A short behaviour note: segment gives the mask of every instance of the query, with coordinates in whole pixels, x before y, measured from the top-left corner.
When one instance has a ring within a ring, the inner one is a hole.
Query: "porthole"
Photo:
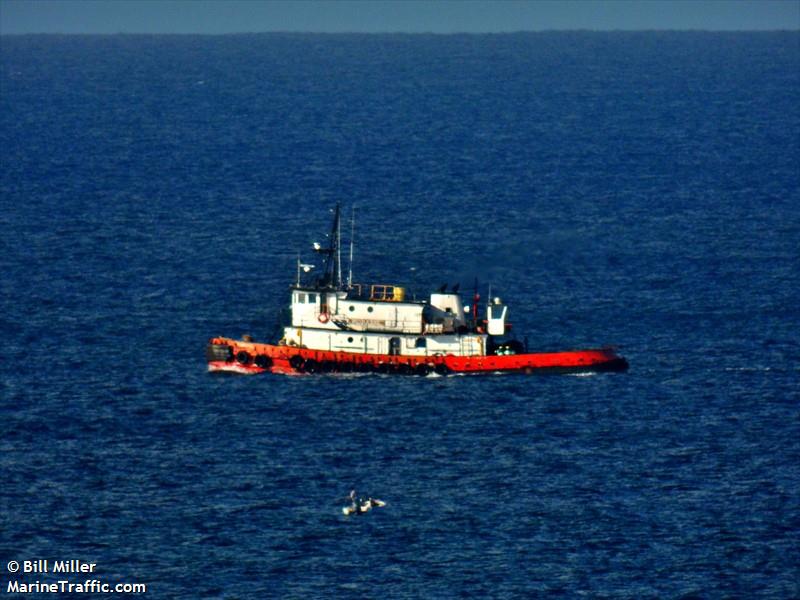
[[[352,305],[349,306],[349,311],[352,312],[355,310],[355,307]]]
[[[372,308],[371,306],[367,308],[367,311],[371,313],[373,312],[373,306]]]
[[[347,339],[348,343],[352,343],[353,342],[353,338],[352,337],[348,337]]]

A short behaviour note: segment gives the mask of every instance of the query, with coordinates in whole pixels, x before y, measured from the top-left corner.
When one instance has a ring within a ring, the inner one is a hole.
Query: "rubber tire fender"
[[[426,364],[424,363],[420,363],[422,364],[417,365],[414,370],[415,374],[421,376],[427,376],[430,372],[430,367]]]
[[[450,370],[445,363],[438,363],[434,366],[434,370],[437,374],[442,375],[446,375],[450,373]]]

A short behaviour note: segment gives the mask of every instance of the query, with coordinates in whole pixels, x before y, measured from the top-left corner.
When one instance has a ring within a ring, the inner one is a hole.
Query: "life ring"
[[[328,322],[330,318],[328,314],[323,312],[322,314],[321,312],[318,318],[319,322],[324,324]]]
[[[247,365],[251,363],[252,357],[247,351],[241,350],[236,355],[236,361],[243,365]]]

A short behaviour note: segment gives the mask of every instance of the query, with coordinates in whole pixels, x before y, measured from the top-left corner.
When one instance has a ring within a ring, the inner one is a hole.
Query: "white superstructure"
[[[320,244],[314,244],[314,249],[325,256],[325,273],[312,285],[301,285],[300,268],[307,272],[309,266],[298,262],[297,281],[291,290],[291,323],[283,329],[282,344],[310,349],[359,353],[417,356],[445,355],[464,356],[482,356],[488,354],[489,334],[495,336],[505,333],[505,307],[498,311],[496,306],[489,306],[486,320],[478,322],[476,311],[469,320],[456,288],[448,292],[445,286],[426,300],[408,300],[405,288],[396,285],[376,284],[369,285],[353,284],[350,274],[346,285],[342,282],[339,211],[337,206],[329,248],[323,249]]]
[[[486,354],[486,333],[469,332],[460,298],[455,294],[432,294],[430,301],[400,301],[371,294],[365,299],[355,288],[350,291],[322,290],[311,288],[292,288],[291,325],[284,328],[283,343],[312,349],[342,351],[361,353],[423,356],[441,354],[468,356]],[[404,289],[397,286],[376,286],[369,286],[370,291],[390,289],[403,293]]]

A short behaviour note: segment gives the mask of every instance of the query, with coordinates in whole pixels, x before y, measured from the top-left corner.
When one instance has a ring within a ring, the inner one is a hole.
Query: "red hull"
[[[465,357],[449,355],[437,356],[402,356],[324,351],[235,340],[227,338],[213,338],[209,343],[207,354],[209,371],[248,374],[269,372],[287,374],[342,372],[373,372],[426,375],[432,372],[443,374],[452,373],[514,372],[519,373],[613,371],[625,371],[628,367],[627,361],[609,348],[578,350],[548,353],[528,353],[512,355],[474,356]]]

